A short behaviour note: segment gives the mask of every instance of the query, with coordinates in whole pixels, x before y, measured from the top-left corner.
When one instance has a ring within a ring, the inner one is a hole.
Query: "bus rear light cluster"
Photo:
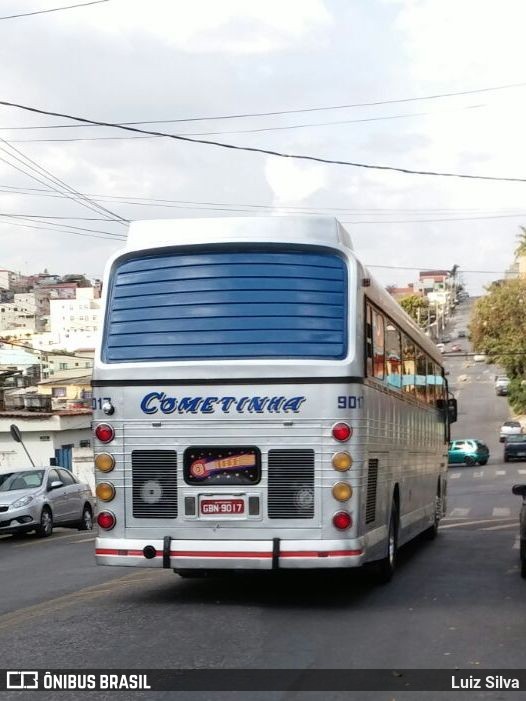
[[[335,440],[342,442],[346,442],[352,435],[352,428],[348,424],[343,422],[339,422],[332,427],[332,435]]]
[[[95,435],[98,440],[103,443],[108,443],[112,441],[115,436],[115,432],[112,426],[108,424],[102,423],[104,424],[98,424],[95,429]]]
[[[347,511],[341,511],[336,513],[333,517],[332,521],[334,526],[339,530],[346,530],[351,527],[352,523],[352,517]]]
[[[349,453],[345,452],[339,452],[334,454],[331,461],[334,469],[338,471],[343,472],[349,470],[353,463],[352,457]]]
[[[111,454],[107,453],[102,453],[95,456],[95,467],[102,472],[106,473],[112,471],[115,466],[115,459]]]
[[[116,517],[112,512],[108,511],[103,511],[98,514],[97,518],[97,522],[100,528],[105,530],[109,530],[113,529],[116,523]]]
[[[337,482],[332,488],[332,495],[337,501],[344,502],[348,501],[352,496],[353,493],[351,485],[345,482]]]
[[[96,494],[97,498],[105,502],[108,502],[114,499],[116,492],[115,488],[113,484],[108,482],[100,482],[96,487]]]

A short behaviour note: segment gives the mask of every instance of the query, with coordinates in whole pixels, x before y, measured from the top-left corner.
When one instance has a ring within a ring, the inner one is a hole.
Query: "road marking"
[[[526,469],[518,469],[518,474],[524,475],[525,473],[526,475]]]
[[[499,508],[497,507],[492,510],[492,516],[495,517],[510,517],[511,513],[511,509],[507,507],[503,508]]]
[[[513,544],[512,549],[517,550],[521,549],[520,548],[520,537],[517,535]]]
[[[452,517],[467,517],[470,511],[470,508],[455,508],[448,514]]]
[[[506,471],[504,470],[496,470],[496,473],[494,473],[498,476],[504,476],[506,475]]]
[[[83,601],[89,600],[112,592],[120,587],[145,581],[149,581],[155,578],[152,574],[158,577],[161,570],[156,569],[147,573],[143,571],[130,574],[96,585],[92,586],[24,608],[0,615],[0,630],[7,629],[12,629],[16,626],[31,621],[40,616],[54,613]]]
[[[69,544],[73,544],[80,543],[94,541],[96,540],[96,537],[94,536],[92,537],[84,538],[73,541]]]
[[[79,536],[79,533],[67,533],[69,534],[57,535],[43,539],[39,538],[36,538],[28,542],[20,544],[13,546],[13,547],[17,548],[34,546],[38,545],[49,544],[55,542],[60,539],[69,538],[74,538]]]
[[[442,526],[440,526],[441,529],[456,528],[472,525],[479,525],[485,523],[492,523],[503,519],[478,519],[480,520],[466,521],[460,521],[456,523],[453,523]],[[515,519],[512,520],[516,523]]]
[[[461,474],[460,472],[456,473],[453,473],[449,474],[449,478],[452,479],[456,479],[460,478]]]
[[[484,474],[484,470],[479,470],[481,471],[474,471],[473,474],[473,478],[482,478]]]
[[[512,528],[516,528],[517,527],[517,523],[513,522],[514,523],[500,525],[491,527],[486,527],[481,529],[481,530],[486,531],[494,531]]]

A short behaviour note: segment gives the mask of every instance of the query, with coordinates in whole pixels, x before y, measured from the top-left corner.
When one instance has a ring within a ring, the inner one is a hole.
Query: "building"
[[[95,296],[97,292],[95,288],[90,287],[76,288],[76,297],[72,299],[50,299],[50,333],[56,337],[61,348],[75,342],[79,345],[84,347],[93,345],[99,327],[101,302],[100,298]]]
[[[62,379],[73,378],[83,374],[90,374],[93,366],[94,349],[79,349],[73,354],[69,354],[57,352],[46,352],[42,353],[41,361],[42,367],[42,380],[53,379]]]
[[[60,379],[54,378],[40,381],[38,384],[38,393],[51,398],[51,411],[59,411],[67,409],[77,409],[82,408],[91,409],[92,399],[91,376],[91,372],[88,374],[80,374],[75,377]]]

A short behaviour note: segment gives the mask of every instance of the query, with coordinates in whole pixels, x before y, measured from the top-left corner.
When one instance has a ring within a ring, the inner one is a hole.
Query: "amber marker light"
[[[335,470],[343,472],[349,470],[353,463],[352,457],[349,453],[345,452],[340,452],[333,455],[332,460],[332,465]]]
[[[96,487],[96,496],[101,500],[107,502],[111,501],[115,496],[116,491],[114,485],[110,483],[106,482],[101,482]]]
[[[332,494],[335,499],[341,502],[347,501],[351,498],[352,494],[352,487],[348,483],[342,482],[338,482],[333,486],[332,490]]]
[[[115,461],[114,457],[110,454],[106,453],[102,453],[95,456],[95,465],[97,469],[103,472],[109,472],[114,469],[115,465]]]

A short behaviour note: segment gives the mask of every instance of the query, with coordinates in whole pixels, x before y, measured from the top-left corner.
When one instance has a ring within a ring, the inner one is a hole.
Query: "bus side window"
[[[442,398],[440,368],[428,358],[428,381],[429,379],[428,388],[428,403],[431,405],[436,407],[438,400]]]
[[[374,377],[383,381],[385,374],[385,352],[384,329],[384,321],[383,316],[379,313],[373,310],[373,351],[374,355],[373,359],[374,369]]]
[[[366,322],[365,327],[366,349],[366,374],[369,378],[373,376],[373,342],[372,319],[372,308],[367,303],[366,310]]]
[[[402,383],[403,391],[411,395],[415,395],[415,346],[409,338],[403,335],[402,371]]]
[[[427,400],[426,386],[427,382],[427,356],[418,346],[416,350],[417,355],[416,360],[416,392],[417,398],[424,402],[428,401]]]
[[[400,332],[391,321],[387,321],[385,333],[387,380],[388,385],[392,387],[401,388],[401,339]]]

